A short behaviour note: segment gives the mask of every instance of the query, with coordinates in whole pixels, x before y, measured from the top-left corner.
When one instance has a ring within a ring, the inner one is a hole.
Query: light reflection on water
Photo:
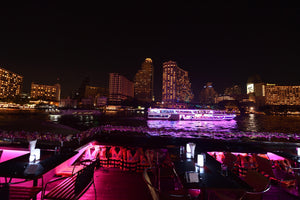
[[[161,128],[173,130],[177,130],[196,131],[208,131],[227,132],[232,131],[237,129],[237,124],[235,120],[225,121],[185,121],[179,120],[179,121],[159,120],[147,120],[147,124],[149,128]]]
[[[49,120],[53,121],[54,122],[58,122],[61,117],[61,115],[55,114],[50,114],[49,116]]]
[[[179,129],[184,130],[208,132],[212,131],[219,132],[241,132],[239,131],[248,132],[266,132],[289,133],[300,133],[300,116],[282,116],[262,115],[248,114],[250,115],[237,116],[234,120],[228,121],[179,121],[157,120],[148,120],[147,124],[149,128],[162,128],[175,130]]]
[[[246,131],[256,132],[258,131],[257,122],[255,116],[255,114],[249,114],[248,123],[246,127]]]
[[[65,116],[53,116],[49,119],[55,122],[70,126],[74,128],[80,128],[80,130],[84,130],[95,126],[108,125],[134,126],[154,128],[163,128],[173,130],[180,130],[208,132],[214,131],[217,132],[241,132],[239,131],[248,132],[267,132],[290,133],[300,133],[300,116],[282,116],[262,115],[250,114],[248,115],[238,115],[234,120],[228,121],[187,121],[149,120],[145,118],[141,117],[137,118],[130,116],[109,115],[105,115],[101,116],[101,118],[91,115],[82,116],[78,115],[74,116],[73,115]],[[7,116],[6,119],[10,119]],[[1,119],[0,122],[1,125]]]

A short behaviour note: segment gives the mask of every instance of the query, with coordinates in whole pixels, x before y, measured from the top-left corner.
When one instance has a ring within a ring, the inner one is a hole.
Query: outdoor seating
[[[61,199],[68,200],[79,199],[87,190],[91,185],[94,185],[95,197],[96,200],[96,190],[94,180],[94,171],[96,167],[98,164],[99,160],[97,159],[96,161],[86,160],[81,161],[81,164],[86,165],[84,168],[76,173],[69,177],[62,177],[48,182],[45,186],[42,195],[42,199]],[[56,185],[48,191],[47,192],[47,187],[52,183],[59,183]]]
[[[239,155],[240,161],[238,162],[239,164],[239,176],[244,177],[245,177],[249,169],[250,170],[258,171],[258,165],[256,160],[255,157],[248,155],[245,156]]]
[[[158,199],[167,200],[180,200],[191,199],[192,195],[195,197],[195,191],[191,190],[186,190],[178,183],[179,179],[175,173],[175,178],[172,174],[167,175],[163,175],[163,181],[160,176],[159,174],[157,178],[157,176],[158,168],[149,168],[145,169],[143,174],[143,178],[148,187],[151,194],[153,200],[160,200]],[[199,193],[196,194],[199,195]],[[190,192],[191,194],[188,193]]]
[[[256,160],[258,164],[258,168],[259,172],[263,174],[271,180],[271,182],[275,184],[279,184],[284,187],[290,187],[295,185],[295,176],[292,174],[285,172],[285,171],[275,167],[274,169],[273,169],[271,161],[265,158],[259,156],[255,156]]]
[[[247,184],[253,188],[253,190],[251,191],[247,191],[243,197],[242,198],[242,199],[249,200],[249,199],[254,200],[260,200],[263,198],[263,194],[269,190],[271,186],[270,182],[265,176],[254,170],[248,170],[245,178],[244,179],[244,180]]]
[[[236,164],[237,158],[235,155],[230,152],[225,152],[224,155],[223,164],[227,166],[228,170],[232,171]]]
[[[134,147],[112,146],[101,146],[100,149],[98,156],[100,161],[100,166],[104,167],[113,168],[119,168],[124,171],[139,172],[143,172],[146,168],[150,167],[150,166],[149,162],[153,162],[149,160],[148,153],[153,151],[148,149],[144,151],[143,148],[139,147]]]
[[[0,185],[0,196],[2,200],[10,200],[14,199],[23,200],[28,200],[36,198],[37,194],[42,191],[42,187],[40,186],[30,186],[18,185],[25,182],[27,182],[27,180],[24,181],[18,182],[4,183]]]

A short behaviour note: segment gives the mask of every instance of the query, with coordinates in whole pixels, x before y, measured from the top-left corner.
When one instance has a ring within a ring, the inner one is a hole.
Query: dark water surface
[[[121,115],[117,114],[103,115],[51,115],[27,113],[25,114],[0,114],[0,129],[7,130],[30,130],[28,131],[37,130],[45,130],[49,129],[49,133],[55,126],[57,129],[70,127],[70,129],[74,129],[82,131],[96,126],[105,125],[140,126],[155,128],[179,129],[199,131],[234,132],[244,131],[249,132],[269,132],[292,133],[300,133],[300,116],[282,116],[262,115],[248,114],[250,115],[237,116],[235,120],[227,121],[178,121],[156,120],[146,120],[143,116],[131,115]]]
[[[300,116],[280,116],[262,115],[248,114],[250,115],[237,116],[235,120],[227,121],[179,121],[157,120],[148,120],[143,117],[131,116],[113,115],[91,116],[61,116],[57,121],[57,123],[61,123],[70,126],[77,126],[74,128],[80,129],[84,129],[101,125],[110,125],[133,126],[141,126],[153,128],[179,129],[199,131],[233,132],[245,131],[246,132],[269,132],[292,133],[300,133]]]

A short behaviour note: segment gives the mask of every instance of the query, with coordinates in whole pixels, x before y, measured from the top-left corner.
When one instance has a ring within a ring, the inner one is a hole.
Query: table
[[[218,190],[222,191],[223,190],[227,190],[234,191],[238,193],[243,193],[247,191],[251,191],[252,189],[250,186],[230,171],[226,172],[229,174],[227,176],[221,174],[221,167],[220,163],[210,156],[211,155],[206,154],[206,159],[205,166],[203,172],[198,174],[200,178],[199,182],[190,183],[186,180],[185,176],[186,172],[195,171],[195,163],[193,159],[186,159],[179,161],[175,161],[174,164],[175,169],[184,187],[188,189],[194,189],[198,188],[204,191],[204,196],[208,197],[207,196],[209,191]]]
[[[52,151],[54,150],[41,150],[41,153],[39,162],[34,163],[35,167],[35,169],[29,173],[26,169],[30,165],[29,163],[29,159],[30,153],[26,154],[23,155],[4,162],[0,163],[0,177],[5,177],[6,183],[10,183],[13,178],[23,179],[28,181],[32,180],[33,182],[33,186],[37,186],[38,184],[38,179],[42,178],[44,174],[53,169],[73,156],[78,152],[73,151],[67,152],[61,152],[63,153]],[[9,177],[9,181],[7,180]]]

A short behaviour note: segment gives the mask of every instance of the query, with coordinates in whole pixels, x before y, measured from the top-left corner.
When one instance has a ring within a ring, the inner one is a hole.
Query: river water
[[[61,123],[79,129],[88,129],[86,128],[102,125],[111,125],[134,126],[142,126],[152,128],[178,129],[198,131],[207,132],[207,131],[224,132],[238,132],[242,131],[247,132],[268,132],[291,133],[300,133],[300,116],[283,116],[261,115],[250,114],[248,115],[237,116],[235,120],[227,121],[179,121],[157,120],[148,120],[144,117],[140,116],[114,115],[90,116],[57,116],[56,123]]]
[[[55,124],[59,126],[64,125],[64,127],[70,127],[82,131],[94,127],[102,125],[142,126],[153,128],[178,129],[206,132],[238,132],[242,131],[247,132],[268,132],[291,133],[300,133],[300,116],[283,116],[261,115],[257,115],[253,114],[237,116],[235,120],[227,121],[179,121],[157,120],[148,120],[142,115],[111,114],[107,115],[51,115],[26,113],[28,114],[0,114],[0,129],[9,130],[27,130],[31,131],[35,130],[37,131],[43,129],[48,128],[47,124]]]

